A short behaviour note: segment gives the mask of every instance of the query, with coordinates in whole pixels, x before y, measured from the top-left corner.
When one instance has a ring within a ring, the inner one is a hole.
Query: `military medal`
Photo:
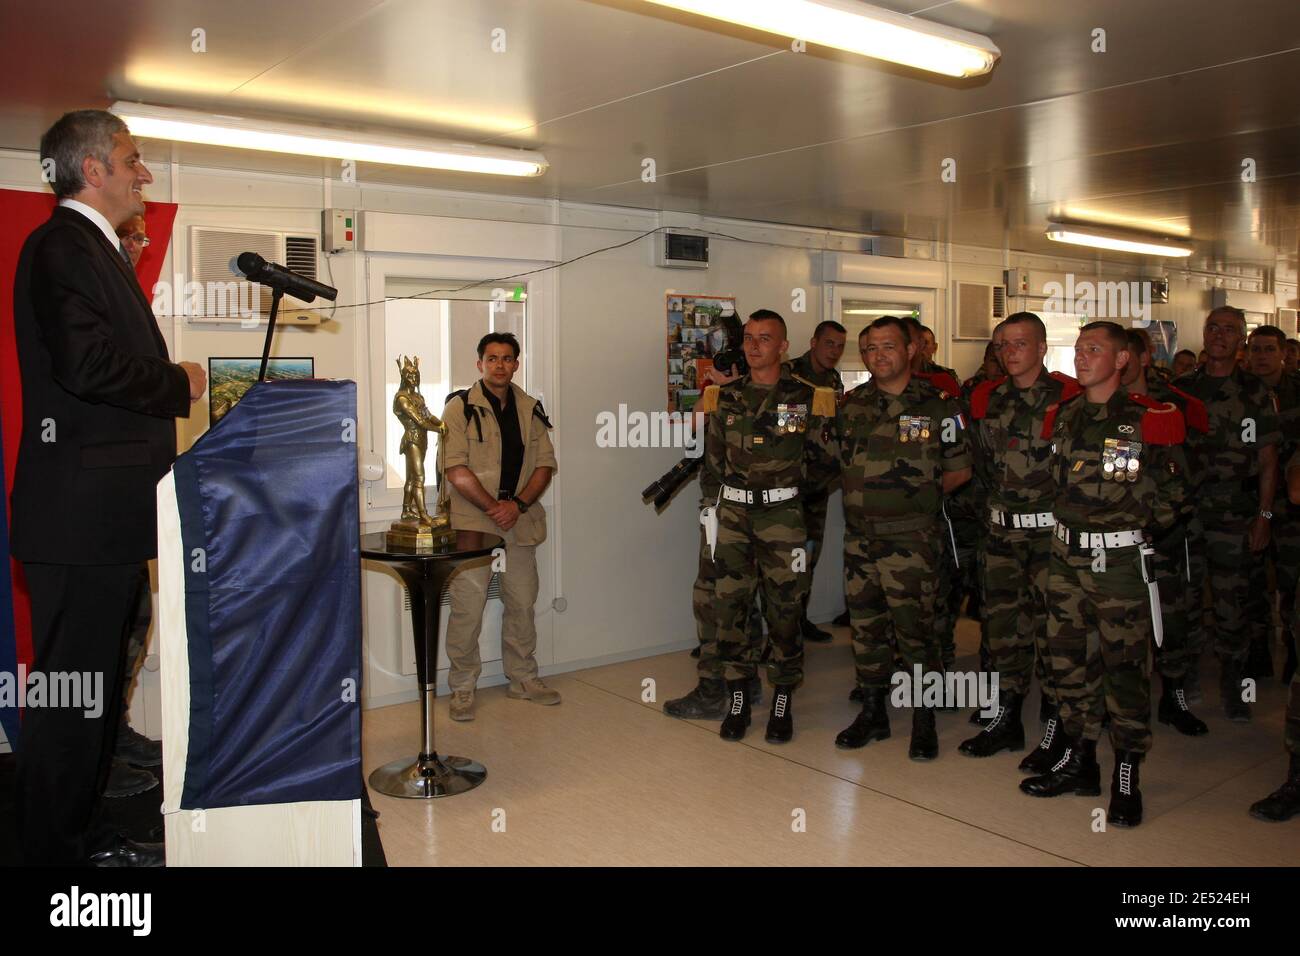
[[[1123,468],[1118,459],[1120,454],[1117,439],[1105,439],[1102,457],[1102,478],[1108,480],[1116,477],[1117,468]]]
[[[899,441],[905,443],[909,441],[911,426],[911,421],[909,417],[904,415],[898,418]]]

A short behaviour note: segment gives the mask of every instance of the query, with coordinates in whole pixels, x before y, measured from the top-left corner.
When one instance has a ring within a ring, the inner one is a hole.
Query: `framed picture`
[[[261,357],[213,357],[209,359],[208,380],[210,426],[216,425],[240,399],[257,380],[261,363]],[[310,357],[293,357],[289,358],[271,358],[268,363],[266,380],[314,379],[314,359]]]

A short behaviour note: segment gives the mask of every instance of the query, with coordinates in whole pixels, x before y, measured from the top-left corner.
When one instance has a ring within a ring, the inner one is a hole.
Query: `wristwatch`
[[[517,496],[512,495],[511,499],[518,507],[521,513],[525,513],[528,511],[529,505]]]
[[[1259,516],[1264,518],[1269,521],[1273,520],[1274,514],[1272,511],[1264,510],[1259,510]]]

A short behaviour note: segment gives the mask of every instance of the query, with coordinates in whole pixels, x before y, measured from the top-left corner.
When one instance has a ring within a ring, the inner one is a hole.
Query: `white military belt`
[[[1139,545],[1145,543],[1145,534],[1140,530],[1130,530],[1111,532],[1076,532],[1057,523],[1055,531],[1057,537],[1065,543],[1076,545],[1082,549],[1089,550],[1097,548],[1114,549]]]
[[[1010,513],[990,508],[990,520],[993,524],[1003,527],[1011,527],[1017,529],[1042,528],[1049,528],[1055,525],[1055,520],[1052,512],[1031,513]]]
[[[729,501],[751,505],[756,503],[767,504],[777,503],[795,498],[799,493],[799,488],[788,488],[754,491],[722,485],[722,498]]]

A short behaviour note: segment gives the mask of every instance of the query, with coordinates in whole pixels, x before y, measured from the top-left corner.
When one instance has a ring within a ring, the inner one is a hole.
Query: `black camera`
[[[750,372],[743,349],[739,347],[728,348],[716,353],[713,357],[714,368],[721,373],[728,375],[742,376]]]

